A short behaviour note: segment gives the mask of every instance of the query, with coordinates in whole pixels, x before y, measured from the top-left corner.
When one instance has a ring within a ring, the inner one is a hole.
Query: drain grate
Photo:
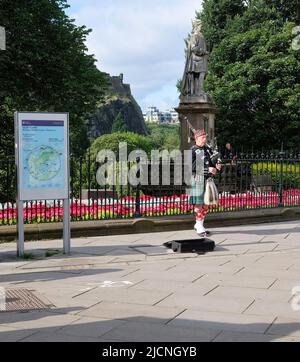
[[[55,306],[43,297],[35,295],[33,292],[27,289],[5,289],[4,308],[0,308],[0,312],[21,311],[39,310],[44,309],[49,309]]]

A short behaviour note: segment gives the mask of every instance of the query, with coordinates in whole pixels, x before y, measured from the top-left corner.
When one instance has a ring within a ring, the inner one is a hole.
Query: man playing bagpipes
[[[196,222],[194,228],[198,235],[202,237],[206,236],[208,232],[204,227],[204,221],[210,206],[214,205],[214,208],[218,203],[218,191],[215,185],[213,178],[216,174],[217,170],[221,170],[222,166],[217,149],[213,150],[207,145],[207,135],[205,130],[196,130],[188,123],[191,131],[194,133],[195,145],[191,147],[192,155],[192,177],[190,195],[190,204],[194,205],[194,209]],[[197,162],[201,161],[201,167],[197,167]]]

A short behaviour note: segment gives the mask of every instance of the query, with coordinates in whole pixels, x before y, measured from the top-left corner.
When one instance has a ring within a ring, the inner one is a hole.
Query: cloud
[[[93,30],[86,42],[90,53],[94,54],[98,61],[98,68],[113,75],[124,74],[124,82],[130,83],[133,94],[143,109],[148,105],[158,101],[158,96],[162,96],[162,103],[170,107],[178,105],[178,97],[176,93],[176,82],[182,75],[184,67],[184,51],[185,45],[184,40],[191,29],[191,21],[195,16],[195,11],[199,11],[201,4],[201,0],[111,0],[68,0],[71,8],[67,11],[71,18],[75,18],[77,25],[85,25]]]

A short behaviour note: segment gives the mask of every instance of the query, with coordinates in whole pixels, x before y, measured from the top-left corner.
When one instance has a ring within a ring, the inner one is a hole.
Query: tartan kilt
[[[194,205],[197,204],[204,204],[204,200],[205,188],[206,181],[204,177],[202,176],[203,177],[195,176],[197,177],[192,177],[190,189],[188,191],[189,196],[190,194],[189,203],[190,204]]]

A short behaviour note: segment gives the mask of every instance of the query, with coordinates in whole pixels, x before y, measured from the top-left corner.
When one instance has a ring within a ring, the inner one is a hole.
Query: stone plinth
[[[208,135],[208,143],[215,135],[215,119],[216,109],[211,101],[208,98],[206,103],[205,101],[199,102],[195,102],[194,99],[186,99],[181,102],[179,106],[176,110],[179,114],[179,119],[181,126],[181,149],[182,151],[190,149],[194,143],[194,139],[189,139],[190,134],[188,126],[185,117],[186,117],[195,129],[205,129]]]

